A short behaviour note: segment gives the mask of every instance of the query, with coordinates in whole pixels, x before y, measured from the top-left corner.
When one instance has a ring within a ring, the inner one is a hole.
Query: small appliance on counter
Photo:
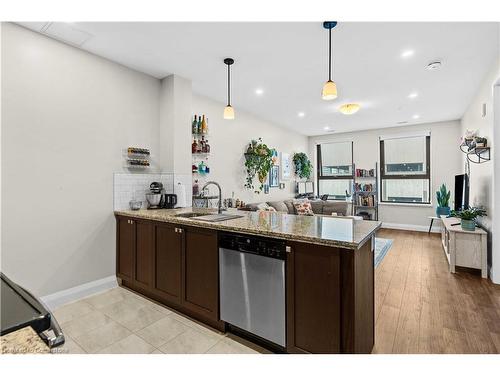
[[[163,188],[163,184],[160,182],[152,182],[150,185],[150,192],[146,194],[146,199],[148,203],[148,209],[155,209],[162,208],[163,202],[163,192],[162,194]]]
[[[175,194],[164,194],[163,197],[162,207],[160,208],[172,209],[176,206],[177,202],[177,195]]]

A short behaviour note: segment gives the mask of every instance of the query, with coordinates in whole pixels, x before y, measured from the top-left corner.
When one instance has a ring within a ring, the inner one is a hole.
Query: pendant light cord
[[[329,32],[329,81],[331,81],[331,66],[332,48],[331,35],[331,31],[332,29],[330,27]]]
[[[228,106],[230,106],[230,66],[228,63]]]

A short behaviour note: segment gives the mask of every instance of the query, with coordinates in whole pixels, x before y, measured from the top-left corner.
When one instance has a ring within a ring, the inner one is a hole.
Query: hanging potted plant
[[[486,212],[484,209],[476,207],[472,207],[466,210],[456,211],[452,211],[451,216],[457,217],[461,219],[461,226],[463,230],[475,231],[476,221],[477,217],[486,216]]]
[[[299,178],[304,179],[302,178],[309,179],[312,172],[312,164],[306,154],[302,152],[298,153],[295,153],[293,157],[293,161],[295,166],[295,173]]]
[[[450,195],[450,191],[448,191],[445,184],[442,184],[440,188],[441,189],[436,192],[437,201],[438,205],[436,209],[436,215],[438,218],[442,215],[446,215],[446,216],[450,215],[450,210],[451,212],[449,205]]]
[[[252,140],[250,144],[249,144],[245,153],[245,165],[247,173],[245,187],[249,189],[255,189],[254,184],[254,180],[256,175],[260,183],[259,190],[253,190],[257,193],[261,192],[270,170],[273,165],[273,149],[270,149],[267,145],[263,143],[261,137],[257,140]]]

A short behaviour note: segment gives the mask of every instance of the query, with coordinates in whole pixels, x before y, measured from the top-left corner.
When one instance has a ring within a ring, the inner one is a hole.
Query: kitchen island
[[[164,210],[116,211],[117,229],[117,253],[116,270],[117,276],[123,285],[222,331],[226,329],[226,323],[220,320],[219,305],[219,262],[218,239],[221,233],[234,233],[280,240],[286,242],[286,345],[284,349],[289,353],[371,353],[374,342],[374,236],[381,222],[354,220],[350,218],[317,216],[299,216],[273,212],[254,212],[236,211],[239,218],[215,222],[206,222],[192,218],[181,217],[176,215],[194,212],[190,209]]]

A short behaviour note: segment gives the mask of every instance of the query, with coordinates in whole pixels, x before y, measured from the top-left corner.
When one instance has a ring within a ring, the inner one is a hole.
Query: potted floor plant
[[[440,188],[436,193],[437,201],[438,205],[436,209],[436,216],[439,217],[442,215],[446,215],[446,216],[450,215],[451,210],[450,209],[449,205],[450,195],[450,191],[448,191],[445,184],[442,184]]]
[[[486,212],[484,209],[476,207],[472,207],[466,210],[456,211],[452,211],[452,216],[457,217],[461,219],[461,226],[463,230],[475,231],[476,221],[477,217],[486,216]]]

